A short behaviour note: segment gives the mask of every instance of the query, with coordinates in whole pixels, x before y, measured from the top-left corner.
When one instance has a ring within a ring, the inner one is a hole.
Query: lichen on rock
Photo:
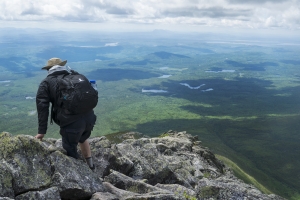
[[[168,200],[223,199],[246,199],[283,200],[280,196],[263,194],[253,186],[247,184],[236,178],[232,173],[209,149],[202,146],[198,138],[184,132],[168,131],[161,137],[149,138],[133,132],[125,133],[124,137],[118,135],[118,144],[104,136],[89,139],[96,171],[91,171],[82,158],[76,159],[67,156],[61,145],[61,139],[46,139],[40,141],[31,136],[23,135],[13,136],[8,133],[0,133],[0,199],[37,199],[41,200],[52,199],[71,199],[114,200],[145,199]]]
[[[4,161],[2,161],[2,163],[0,165],[0,196],[10,197],[14,197],[13,182],[12,184],[13,177],[10,171],[7,167]]]
[[[47,151],[42,144],[31,136],[26,136],[22,135],[14,137],[7,133],[2,133],[0,136],[0,146],[1,148],[0,159],[2,162],[6,167],[13,178],[12,181],[12,186],[15,195],[23,193],[27,191],[49,186],[51,182],[51,166],[49,158],[48,160],[49,155]]]

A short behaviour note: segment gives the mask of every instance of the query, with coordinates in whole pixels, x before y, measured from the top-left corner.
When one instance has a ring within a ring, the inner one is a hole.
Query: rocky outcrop
[[[169,131],[160,137],[152,138],[144,137],[137,133],[131,132],[122,135],[122,142],[118,143],[113,142],[104,137],[97,137],[89,139],[96,169],[92,172],[82,159],[76,159],[66,156],[61,144],[61,139],[44,139],[42,142],[31,136],[23,135],[13,136],[8,133],[0,133],[0,200],[9,199],[31,199],[48,200],[69,199],[116,200],[140,200],[144,199],[159,200],[165,200],[228,199],[245,199],[282,200],[280,196],[262,194],[260,191],[236,178],[229,169],[224,166],[207,148],[203,147],[198,139],[184,132]]]

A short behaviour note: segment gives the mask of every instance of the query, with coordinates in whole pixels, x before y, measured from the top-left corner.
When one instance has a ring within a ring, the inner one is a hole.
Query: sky
[[[239,30],[252,31],[261,30],[273,32],[292,32],[298,34],[300,30],[300,0],[50,0],[0,0],[0,27],[40,28],[55,29],[99,29],[107,31],[145,31],[157,29],[184,31],[227,30]]]

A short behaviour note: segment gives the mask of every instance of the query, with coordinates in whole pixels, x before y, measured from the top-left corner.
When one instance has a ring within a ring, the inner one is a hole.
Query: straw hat
[[[48,60],[46,66],[45,65],[42,69],[48,70],[52,67],[56,65],[64,66],[67,62],[67,60],[63,61],[59,58],[52,58]]]

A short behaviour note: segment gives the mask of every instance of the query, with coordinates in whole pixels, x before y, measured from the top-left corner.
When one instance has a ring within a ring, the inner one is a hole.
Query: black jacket
[[[57,92],[57,76],[62,74],[66,74],[69,72],[65,71],[57,71],[59,72],[54,72],[54,73],[47,76],[40,84],[37,93],[36,99],[36,103],[38,115],[38,125],[39,123],[38,132],[40,134],[46,134],[48,121],[50,102],[52,105],[53,113],[51,116],[54,122],[61,127],[65,126],[78,120],[83,114],[71,115],[66,114],[63,110],[57,106],[58,93]],[[72,70],[72,73],[78,73],[76,72]]]

